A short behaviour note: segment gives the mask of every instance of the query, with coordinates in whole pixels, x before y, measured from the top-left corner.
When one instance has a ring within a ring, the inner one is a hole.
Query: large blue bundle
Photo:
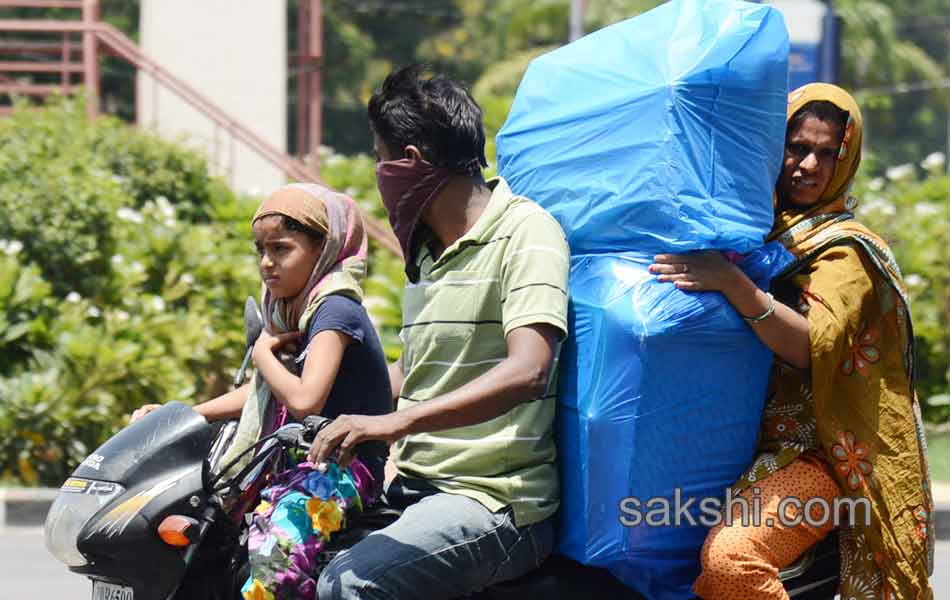
[[[526,194],[550,211],[564,225],[573,253],[682,251],[703,248],[730,249],[745,253],[761,244],[772,223],[772,190],[778,173],[785,131],[788,37],[781,15],[769,6],[726,0],[673,0],[647,13],[599,31],[534,60],[523,78],[510,114],[497,139],[499,170],[516,193]]]
[[[725,488],[733,484],[753,458],[765,395],[771,354],[719,293],[685,293],[647,273],[650,257],[630,253],[577,256],[571,262],[569,337],[561,356],[558,444],[562,476],[559,551],[583,563],[607,567],[624,582],[650,599],[691,598],[690,587],[699,573],[699,554],[706,532],[699,504],[704,498],[717,498],[721,507]],[[775,242],[745,256],[740,266],[762,287],[788,263],[791,255]],[[679,523],[657,524],[657,513],[650,517],[650,498],[665,498],[675,519],[675,490],[679,488],[683,503],[695,498],[689,512],[696,524],[681,514]],[[640,503],[642,521],[635,525],[634,503],[621,504],[628,497]]]
[[[762,288],[790,259],[778,244],[759,248],[772,223],[773,186],[779,171],[785,128],[788,38],[781,16],[768,6],[723,0],[674,0],[647,14],[605,29],[535,60],[528,69],[509,117],[498,138],[499,168],[515,191],[536,200],[560,221],[572,247],[570,335],[561,358],[558,428],[562,484],[559,551],[583,563],[604,566],[650,599],[687,598],[699,569],[699,552],[706,533],[698,501],[722,496],[753,458],[771,356],[744,322],[718,293],[686,294],[656,280],[645,270],[653,253],[713,248],[747,253],[741,265]],[[650,520],[651,498],[667,499],[674,517],[677,492],[684,503],[693,498],[686,521],[659,526]],[[640,520],[623,510],[640,502]]]

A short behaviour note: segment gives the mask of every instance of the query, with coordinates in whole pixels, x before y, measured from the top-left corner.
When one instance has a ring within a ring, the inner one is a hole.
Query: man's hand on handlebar
[[[337,463],[342,467],[348,466],[353,457],[357,445],[363,442],[381,440],[389,444],[401,438],[405,434],[402,421],[398,412],[380,416],[360,415],[341,415],[320,430],[315,437],[308,455],[308,460],[319,467],[327,462],[338,449]]]

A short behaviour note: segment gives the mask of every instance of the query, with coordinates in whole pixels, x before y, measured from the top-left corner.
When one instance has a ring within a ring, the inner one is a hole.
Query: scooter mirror
[[[254,297],[250,296],[246,299],[244,311],[244,319],[247,347],[249,348],[253,346],[260,335],[264,326],[261,312]]]
[[[251,362],[253,346],[263,330],[263,322],[260,310],[254,298],[249,296],[245,303],[244,316],[246,340],[247,348],[241,365],[235,375],[233,383],[235,388],[240,387],[244,383],[246,375],[246,371]]]

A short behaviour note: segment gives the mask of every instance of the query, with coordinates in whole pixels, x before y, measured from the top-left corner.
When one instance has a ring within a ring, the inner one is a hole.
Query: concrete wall
[[[287,104],[287,29],[285,0],[143,0],[141,6],[140,43],[144,53],[175,75],[191,85],[230,115],[282,151],[286,150]],[[226,177],[236,190],[264,194],[286,181],[280,171],[172,93],[143,72],[139,75],[138,118],[140,126],[156,129],[164,137],[175,139],[185,136],[187,143],[205,150],[217,173]]]

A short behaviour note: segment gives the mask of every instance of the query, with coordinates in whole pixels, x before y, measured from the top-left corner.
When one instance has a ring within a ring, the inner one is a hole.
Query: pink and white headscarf
[[[322,185],[310,183],[295,183],[278,188],[261,206],[255,214],[252,223],[266,216],[283,215],[293,219],[310,228],[326,235],[323,250],[304,289],[295,298],[275,299],[264,286],[262,303],[267,326],[271,332],[304,331],[307,323],[323,299],[333,294],[342,294],[362,303],[361,281],[365,278],[368,244],[363,222],[355,202],[347,196]]]

